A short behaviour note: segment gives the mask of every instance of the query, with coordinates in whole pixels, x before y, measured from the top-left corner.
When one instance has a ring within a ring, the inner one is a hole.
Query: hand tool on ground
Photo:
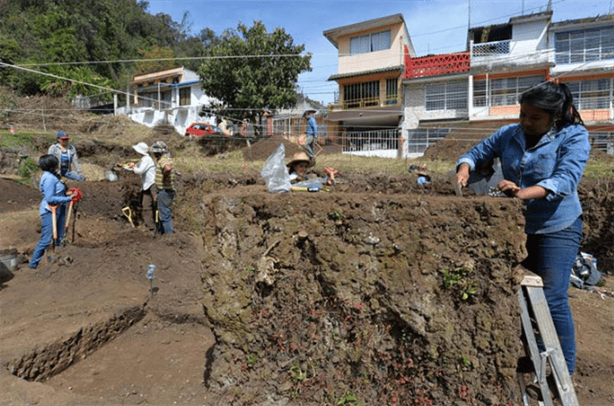
[[[132,227],[135,228],[135,226],[132,220],[132,215],[131,210],[129,206],[127,206],[122,209],[122,211],[123,215],[127,217]]]

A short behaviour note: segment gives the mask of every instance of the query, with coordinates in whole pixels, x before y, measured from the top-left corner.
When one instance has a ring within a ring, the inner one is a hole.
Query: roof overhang
[[[611,25],[614,23],[614,14],[607,15],[592,17],[588,17],[579,19],[569,20],[553,23],[550,26],[550,30],[553,32],[557,32],[581,29],[591,27],[589,28],[594,28]]]
[[[398,23],[404,23],[404,19],[402,13],[392,15],[383,17],[365,21],[353,24],[330,29],[323,32],[323,35],[338,49],[338,41],[340,37],[374,29],[385,26]]]
[[[183,66],[178,68],[170,69],[168,70],[155,72],[147,74],[135,76],[133,80],[133,85],[137,85],[141,83],[153,83],[153,82],[166,80],[166,79],[183,75]]]
[[[379,69],[362,71],[331,75],[328,79],[328,81],[357,77],[390,72],[397,72],[401,73],[405,70],[403,65],[398,65],[396,66],[388,67]]]

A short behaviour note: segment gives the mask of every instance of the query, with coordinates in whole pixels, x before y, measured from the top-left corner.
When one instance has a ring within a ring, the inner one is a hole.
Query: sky
[[[152,14],[164,13],[170,15],[174,21],[181,22],[187,11],[191,34],[195,35],[205,28],[211,29],[219,36],[226,29],[236,29],[239,23],[251,27],[255,21],[262,21],[269,33],[278,27],[283,28],[293,39],[295,44],[305,44],[305,52],[313,55],[311,60],[312,72],[306,72],[299,75],[298,85],[310,99],[326,104],[333,103],[338,86],[335,81],[327,81],[330,76],[337,73],[338,61],[337,48],[322,35],[326,30],[399,13],[403,15],[412,43],[418,57],[427,55],[465,51],[468,26],[477,27],[505,23],[512,17],[546,10],[548,0],[411,0],[387,1],[383,0],[361,1],[231,1],[181,0],[149,0],[148,12]],[[555,22],[614,13],[613,0],[592,1],[586,0],[552,0],[553,16],[551,21]]]

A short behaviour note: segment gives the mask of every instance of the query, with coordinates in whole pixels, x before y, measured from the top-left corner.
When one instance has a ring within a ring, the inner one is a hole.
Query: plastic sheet
[[[274,193],[290,191],[291,186],[289,173],[285,163],[285,148],[283,143],[280,143],[277,149],[269,157],[262,168],[261,173],[267,185],[269,192]]]

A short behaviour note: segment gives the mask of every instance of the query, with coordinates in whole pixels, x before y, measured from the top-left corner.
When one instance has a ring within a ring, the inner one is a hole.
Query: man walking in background
[[[315,140],[317,137],[317,124],[314,116],[317,111],[310,109],[304,111],[303,117],[307,119],[306,141],[305,145],[306,151],[310,159],[310,166],[315,166],[315,152],[314,148],[315,144]]]

